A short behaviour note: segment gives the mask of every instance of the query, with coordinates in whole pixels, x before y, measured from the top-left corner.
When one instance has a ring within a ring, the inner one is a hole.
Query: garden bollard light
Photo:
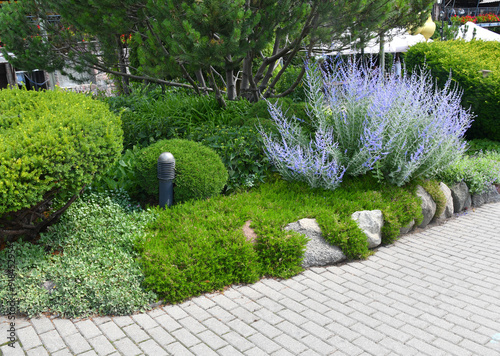
[[[159,155],[157,166],[157,176],[159,180],[159,206],[164,209],[166,204],[169,208],[172,204],[173,200],[173,180],[175,177],[175,160],[173,156],[170,152],[164,152]]]

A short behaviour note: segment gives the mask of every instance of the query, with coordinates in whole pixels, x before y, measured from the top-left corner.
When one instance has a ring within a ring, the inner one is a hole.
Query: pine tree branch
[[[176,58],[176,62],[179,66],[184,76],[192,86],[194,90],[195,90],[197,94],[200,94],[200,90],[199,90],[198,86],[193,79],[189,74],[182,63],[178,60]],[[167,57],[170,57],[170,54],[166,48],[156,32],[154,30],[150,22],[148,17],[146,21],[147,26],[150,32],[151,32]]]
[[[280,98],[285,96],[289,94],[294,91],[297,86],[302,80],[303,77],[305,73],[305,67],[302,67],[300,72],[297,78],[291,86],[286,90],[282,93],[277,95],[272,95],[268,97],[275,98]]]

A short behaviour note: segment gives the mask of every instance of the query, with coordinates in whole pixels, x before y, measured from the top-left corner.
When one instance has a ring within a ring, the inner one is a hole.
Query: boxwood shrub
[[[119,117],[110,112],[105,104],[80,94],[56,90],[43,92],[5,89],[0,92],[0,240],[14,240],[17,235],[36,235],[38,231],[59,217],[71,202],[70,198],[117,159],[122,147],[122,131]]]
[[[413,70],[417,67],[425,64],[430,69],[432,74],[436,79],[438,85],[442,87],[448,78],[451,70],[453,81],[458,83],[463,90],[462,105],[466,108],[470,107],[477,116],[467,134],[467,138],[487,138],[493,140],[500,140],[500,60],[500,43],[493,41],[484,41],[474,40],[467,42],[460,40],[454,41],[438,41],[431,43],[421,43],[411,47],[406,55],[406,64],[408,69]],[[486,73],[482,74],[484,69],[492,72]]]
[[[219,156],[211,149],[199,143],[192,141],[180,139],[173,139],[171,140],[161,140],[152,145],[147,147],[137,154],[135,172],[139,184],[146,193],[153,198],[158,196],[159,187],[157,175],[157,161],[160,154],[164,152],[171,152],[175,159],[174,203],[184,202],[191,199],[202,199],[211,197],[220,193],[226,184],[228,177],[227,171]]]

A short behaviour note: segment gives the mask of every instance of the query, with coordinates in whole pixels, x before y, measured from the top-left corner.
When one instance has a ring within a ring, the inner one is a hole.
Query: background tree
[[[4,53],[13,52],[16,58],[9,58],[15,66],[29,70],[37,67],[48,71],[70,69],[82,72],[94,69],[120,77],[125,89],[130,79],[154,82],[165,85],[189,87],[199,93],[214,91],[222,104],[221,92],[225,90],[229,101],[243,96],[252,101],[289,94],[300,82],[305,70],[301,71],[288,90],[275,95],[276,85],[297,55],[303,52],[309,54],[326,44],[346,42],[350,39],[361,37],[367,39],[390,26],[412,26],[421,24],[430,9],[431,0],[184,0],[105,0],[97,2],[90,0],[77,1],[73,0],[27,0],[6,5],[0,11],[0,30],[2,41],[5,45]],[[61,14],[60,22],[50,21],[50,14]]]

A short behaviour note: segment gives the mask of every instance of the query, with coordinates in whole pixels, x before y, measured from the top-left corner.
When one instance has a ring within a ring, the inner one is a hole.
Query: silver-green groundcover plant
[[[269,104],[269,110],[279,132],[279,136],[274,136],[260,129],[267,155],[285,179],[303,181],[311,186],[334,190],[341,182],[344,174],[355,176],[371,172],[379,179],[400,186],[413,179],[420,177],[433,177],[461,157],[467,147],[463,138],[472,121],[472,114],[460,105],[461,91],[456,87],[451,87],[451,77],[443,89],[436,89],[428,72],[422,71],[400,77],[393,74],[387,76],[358,63],[349,62],[328,66],[326,70],[315,67],[307,68],[308,99],[310,106],[309,116],[313,130],[312,138],[306,135],[301,120],[295,117],[287,118],[278,105]]]

